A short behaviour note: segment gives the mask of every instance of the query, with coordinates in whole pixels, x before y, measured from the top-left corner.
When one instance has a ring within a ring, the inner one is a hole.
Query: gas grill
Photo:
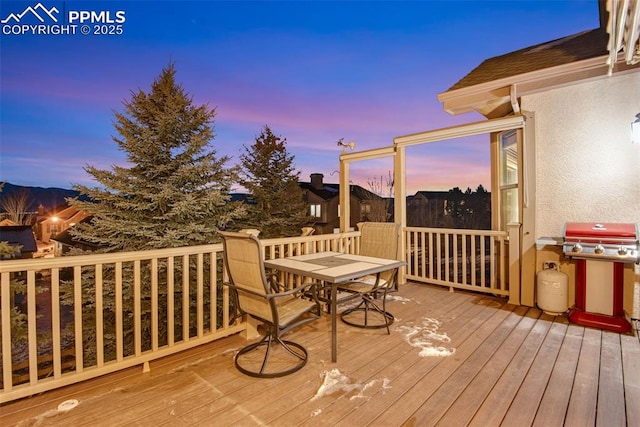
[[[637,224],[621,223],[569,223],[565,224],[563,251],[564,255],[573,258],[632,263],[640,261],[639,246],[639,236]]]
[[[569,320],[575,323],[598,328],[607,329],[622,333],[631,332],[631,325],[626,317],[623,306],[624,290],[624,264],[640,262],[638,225],[625,223],[566,223],[564,233],[563,252],[566,257],[574,259],[576,265],[575,288],[575,304],[569,315]]]

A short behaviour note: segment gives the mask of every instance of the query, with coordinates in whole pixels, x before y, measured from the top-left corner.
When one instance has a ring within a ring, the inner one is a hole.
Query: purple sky
[[[113,111],[121,111],[132,90],[147,90],[169,61],[176,63],[177,79],[193,97],[195,103],[216,106],[214,147],[220,155],[231,155],[236,163],[243,145],[250,145],[266,123],[275,134],[286,137],[302,180],[308,181],[310,172],[324,173],[326,182],[337,182],[338,157],[341,150],[335,143],[341,138],[356,141],[356,151],[392,145],[394,137],[483,119],[475,113],[455,117],[445,113],[436,98],[485,59],[599,26],[597,0],[513,1],[305,1],[234,1],[41,1],[45,9],[58,8],[59,24],[72,11],[108,11],[113,20],[118,10],[126,12],[121,35],[79,34],[59,35],[4,34],[11,31],[3,26],[0,49],[0,180],[19,185],[71,188],[73,183],[96,185],[82,168],[88,164],[107,170],[114,164],[124,164],[125,157],[113,140]],[[486,139],[447,141],[408,150],[408,191],[477,187],[480,183],[489,189],[489,149]],[[352,181],[368,188],[367,181],[385,179],[392,166],[390,159],[353,165]],[[38,5],[38,0],[29,2],[1,0],[0,20]],[[38,24],[33,16],[25,15],[20,23]]]

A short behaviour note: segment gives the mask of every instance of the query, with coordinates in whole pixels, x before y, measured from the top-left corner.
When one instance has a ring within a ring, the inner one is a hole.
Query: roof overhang
[[[443,103],[444,110],[453,115],[475,111],[490,119],[500,117],[519,112],[518,99],[522,96],[529,95],[581,82],[604,78],[609,75],[637,71],[640,67],[640,0],[607,0],[606,6],[609,13],[607,31],[609,35],[608,50],[609,54],[538,70],[448,91],[438,94],[437,99]]]
[[[514,111],[513,101],[520,97],[537,93],[585,81],[602,78],[608,75],[610,67],[607,63],[607,55],[584,60],[513,76],[438,94],[438,100],[443,103],[444,110],[453,115],[476,111],[488,118],[502,117]],[[630,65],[618,60],[613,68],[617,74],[627,72],[638,68],[638,65]]]

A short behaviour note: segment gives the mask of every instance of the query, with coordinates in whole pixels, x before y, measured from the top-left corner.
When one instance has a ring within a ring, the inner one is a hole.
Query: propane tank
[[[547,314],[558,315],[565,313],[568,309],[568,275],[560,271],[558,264],[551,262],[545,265],[545,269],[537,273],[536,282],[537,280],[537,306]]]

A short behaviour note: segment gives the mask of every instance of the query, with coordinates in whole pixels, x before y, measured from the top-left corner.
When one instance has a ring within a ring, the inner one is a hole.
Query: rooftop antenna
[[[351,141],[347,143],[344,142],[344,138],[340,138],[337,143],[337,145],[343,147],[343,149],[342,154],[346,154],[347,150],[347,146],[351,150],[353,151],[355,147],[355,142],[353,141]]]

